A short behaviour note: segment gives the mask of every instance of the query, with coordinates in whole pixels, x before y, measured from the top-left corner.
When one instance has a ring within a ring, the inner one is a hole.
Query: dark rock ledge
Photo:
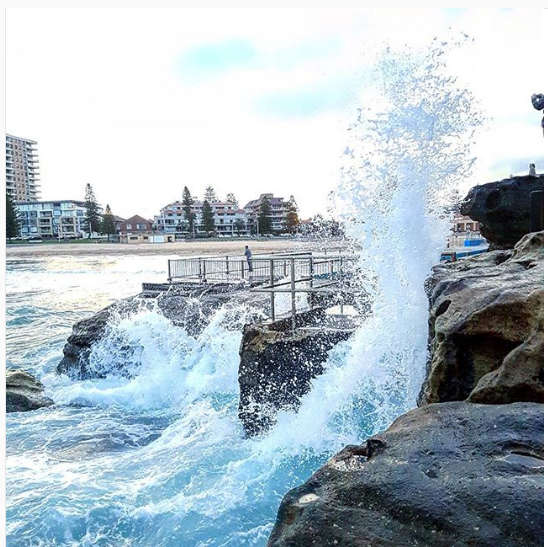
[[[6,412],[24,412],[50,406],[55,403],[51,400],[43,395],[44,386],[30,374],[22,370],[6,370]]]

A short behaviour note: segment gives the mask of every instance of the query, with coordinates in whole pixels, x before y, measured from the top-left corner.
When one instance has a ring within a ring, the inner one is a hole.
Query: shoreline
[[[6,259],[15,258],[65,256],[96,256],[103,255],[107,256],[118,255],[179,255],[183,256],[203,254],[243,254],[244,246],[248,244],[254,254],[294,250],[310,249],[318,245],[318,241],[304,240],[294,240],[270,239],[260,240],[243,238],[239,240],[204,240],[167,243],[154,243],[134,244],[112,243],[82,244],[59,243],[12,245],[6,245]]]

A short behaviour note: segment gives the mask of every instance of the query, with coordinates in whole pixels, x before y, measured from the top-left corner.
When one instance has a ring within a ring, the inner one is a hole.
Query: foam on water
[[[413,405],[425,371],[428,306],[422,286],[443,245],[446,231],[445,207],[451,200],[457,183],[469,174],[471,163],[468,146],[479,118],[468,93],[446,72],[444,47],[436,47],[414,56],[387,51],[380,59],[378,72],[367,103],[352,129],[335,206],[350,235],[362,245],[359,287],[372,295],[372,312],[354,337],[332,349],[325,374],[315,379],[298,412],[282,412],[272,430],[254,439],[245,439],[237,416],[239,347],[248,309],[220,309],[203,332],[193,337],[150,308],[113,321],[105,338],[94,346],[89,362],[107,377],[77,382],[53,373],[61,345],[45,350],[40,368],[47,392],[59,405],[29,414],[16,414],[8,418],[8,539],[10,545],[73,545],[208,546],[265,545],[283,493],[307,479],[313,471],[346,443],[356,443],[387,426],[395,417]],[[289,303],[280,301],[280,310]]]

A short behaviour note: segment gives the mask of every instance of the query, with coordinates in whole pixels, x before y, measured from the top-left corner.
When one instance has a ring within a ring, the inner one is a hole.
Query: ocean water
[[[298,412],[283,412],[270,432],[247,440],[237,417],[238,394],[237,371],[241,328],[250,310],[219,310],[203,333],[192,338],[183,328],[175,327],[154,310],[141,310],[112,324],[108,336],[94,347],[91,358],[94,365],[113,372],[101,380],[73,381],[54,372],[73,323],[117,299],[136,293],[142,281],[165,280],[166,257],[114,257],[7,260],[7,366],[25,368],[39,377],[56,406],[29,413],[10,414],[7,418],[7,538],[9,546],[148,546],[152,547],[265,546],[283,494],[304,481],[335,452],[387,427],[394,418],[413,406],[424,375],[427,346],[427,305],[423,284],[443,247],[449,206],[455,198],[457,186],[470,172],[473,162],[469,148],[480,119],[469,92],[461,88],[446,66],[447,45],[435,43],[426,51],[397,53],[387,50],[380,57],[357,121],[351,126],[342,163],[340,185],[333,197],[335,212],[345,223],[349,234],[363,247],[357,289],[369,292],[373,300],[372,314],[350,340],[333,348],[324,374],[314,381]],[[118,377],[112,364],[123,357],[121,347],[132,347],[133,378]]]

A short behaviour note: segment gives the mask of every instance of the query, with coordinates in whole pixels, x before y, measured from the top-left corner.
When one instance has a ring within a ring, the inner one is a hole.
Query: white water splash
[[[335,451],[385,428],[398,415],[414,404],[426,364],[427,302],[422,285],[439,256],[446,233],[445,205],[449,203],[459,181],[468,176],[472,163],[468,148],[479,119],[469,95],[445,70],[445,46],[414,55],[386,52],[380,59],[374,88],[351,131],[340,186],[334,197],[336,209],[351,236],[362,246],[360,286],[372,295],[372,314],[354,337],[332,349],[325,374],[316,379],[299,412],[283,412],[272,430],[254,439],[245,439],[237,417],[239,346],[246,313],[242,308],[239,321],[232,310],[220,309],[200,335],[192,337],[151,309],[113,323],[109,335],[94,347],[91,359],[94,368],[111,373],[106,378],[78,382],[52,374],[43,379],[49,395],[58,403],[86,407],[60,406],[13,418],[10,434],[12,451],[7,461],[10,493],[8,535],[13,545],[133,545],[173,547],[177,545],[264,545],[282,495],[290,488],[302,482]],[[118,375],[119,364],[131,358],[132,378]],[[111,449],[117,438],[130,439],[133,443],[116,452]],[[28,496],[29,487],[39,502]]]

